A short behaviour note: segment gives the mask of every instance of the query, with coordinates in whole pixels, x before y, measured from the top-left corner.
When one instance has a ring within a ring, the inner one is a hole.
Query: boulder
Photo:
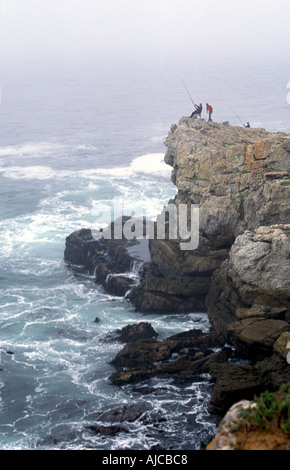
[[[105,341],[110,341],[115,340],[119,341],[123,343],[130,343],[135,342],[141,340],[149,339],[158,337],[159,333],[154,330],[150,323],[144,322],[137,323],[139,324],[128,325],[111,333],[106,336]]]
[[[241,320],[245,325],[246,317],[252,318],[255,323],[257,319],[275,319],[289,323],[290,315],[290,302],[289,298],[290,286],[290,265],[289,261],[290,243],[290,224],[280,224],[275,226],[261,227],[252,232],[248,231],[238,237],[230,251],[228,260],[214,273],[206,301],[210,321],[213,326],[227,335],[228,325],[233,322]],[[280,323],[271,323],[277,327]],[[269,321],[263,325],[270,325]]]

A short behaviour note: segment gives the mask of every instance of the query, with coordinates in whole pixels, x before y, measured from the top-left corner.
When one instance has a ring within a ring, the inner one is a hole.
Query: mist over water
[[[286,99],[290,72],[285,65],[273,66],[258,64],[247,68],[203,66],[197,70],[193,67],[110,67],[66,65],[60,68],[48,63],[45,67],[7,68],[1,79],[2,99],[0,110],[0,261],[1,265],[0,332],[1,367],[0,376],[0,448],[5,449],[71,448],[76,449],[148,449],[159,444],[164,448],[197,449],[215,430],[214,421],[207,411],[207,402],[212,385],[208,376],[196,377],[192,382],[160,378],[150,380],[150,385],[156,388],[156,393],[145,398],[128,387],[113,387],[107,379],[114,370],[109,363],[123,346],[116,342],[103,343],[102,338],[110,331],[145,319],[125,299],[111,297],[82,269],[71,269],[64,261],[65,237],[79,228],[94,228],[97,214],[102,205],[112,205],[115,198],[122,200],[130,215],[137,208],[155,217],[177,192],[170,179],[171,169],[164,163],[165,141],[171,125],[192,112],[192,105],[180,79],[185,80],[195,102],[210,102],[214,108],[213,119],[219,122],[227,120],[234,125],[242,125],[227,104],[232,107],[242,122],[250,121],[253,127],[262,127],[274,131],[290,132],[289,104]],[[146,404],[148,414],[164,418],[162,434],[139,421],[133,424],[134,433],[101,438],[89,432],[85,427],[94,424],[97,412],[110,405],[122,405],[132,403]],[[187,329],[200,328],[207,332],[209,325],[205,311],[186,315],[150,315],[145,317],[163,338]]]

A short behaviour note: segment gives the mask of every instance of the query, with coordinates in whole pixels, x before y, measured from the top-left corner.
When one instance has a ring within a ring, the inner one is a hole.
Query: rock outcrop
[[[68,236],[66,244],[65,259],[71,263],[81,265],[96,274],[96,280],[110,293],[127,297],[140,313],[161,313],[193,311],[207,309],[215,339],[222,338],[215,346],[220,351],[212,351],[209,346],[202,348],[194,335],[186,340],[172,338],[162,341],[146,339],[127,344],[113,361],[117,371],[111,378],[113,383],[120,384],[139,381],[157,374],[173,374],[190,375],[204,371],[209,372],[215,384],[210,404],[212,411],[223,413],[238,400],[251,397],[267,388],[273,390],[290,379],[290,367],[286,359],[290,337],[290,269],[289,246],[290,224],[290,134],[268,132],[263,129],[249,129],[184,118],[172,127],[165,143],[167,150],[164,161],[173,168],[172,179],[179,190],[174,202],[178,213],[182,205],[199,205],[199,243],[196,249],[181,250],[182,235],[172,239],[168,223],[165,239],[145,240],[149,256],[144,257],[132,255],[132,244],[143,244],[139,241],[95,239],[90,229],[83,229]],[[226,341],[235,351],[235,361],[225,345]],[[237,357],[249,361],[245,364],[237,362]],[[138,274],[132,267],[138,265]]]
[[[136,342],[126,344],[124,348],[119,352],[112,362],[118,371],[110,377],[112,383],[116,385],[123,385],[129,383],[134,383],[159,375],[165,376],[174,375],[188,376],[206,372],[208,373],[212,364],[219,364],[226,363],[228,359],[232,354],[231,350],[224,347],[224,342],[223,338],[211,333],[206,334],[199,330],[191,330],[186,332],[175,335],[161,341],[154,339],[142,339]],[[219,347],[219,351],[214,351],[215,347]]]
[[[135,241],[121,240],[93,240],[91,232],[83,230],[71,235],[67,240],[65,258],[70,262],[84,265],[96,273],[96,278],[108,292],[117,295],[123,295],[130,290],[129,298],[138,311],[145,313],[157,312],[162,313],[198,310],[205,307],[205,299],[209,290],[212,276],[227,258],[235,239],[246,231],[253,231],[262,226],[290,223],[290,208],[289,204],[290,186],[290,154],[289,149],[290,135],[282,133],[270,133],[263,129],[249,129],[184,118],[178,124],[173,126],[166,140],[167,151],[165,157],[165,162],[173,167],[172,178],[178,189],[178,194],[174,202],[178,211],[181,205],[198,205],[200,210],[199,225],[199,243],[197,249],[180,250],[181,238],[171,239],[167,233],[166,239],[150,239],[148,245],[150,259],[143,263],[141,281],[137,285],[122,273],[129,272],[133,259],[126,247]]]
[[[290,183],[288,171],[290,171],[289,135],[281,133],[274,134],[261,129],[246,129],[184,118],[179,122],[178,126],[173,126],[166,140],[167,151],[165,157],[165,162],[173,167],[172,179],[179,189],[175,202],[177,208],[182,204],[195,204],[200,206],[199,247],[192,251],[180,251],[179,240],[150,240],[151,263],[144,268],[144,274],[140,284],[132,293],[131,299],[140,312],[160,311],[187,311],[196,310],[202,307],[210,286],[212,275],[228,257],[229,251],[237,236],[242,234],[247,230],[254,231],[257,227],[290,222]]]

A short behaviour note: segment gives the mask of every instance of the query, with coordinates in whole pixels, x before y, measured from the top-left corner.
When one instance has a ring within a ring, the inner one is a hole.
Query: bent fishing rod
[[[190,99],[194,106],[195,106],[195,104],[190,94],[188,89],[185,84],[183,80],[180,78],[180,79],[184,86],[190,98]]]
[[[228,103],[227,104],[233,113],[238,119],[242,124],[244,127],[244,124],[239,117]]]

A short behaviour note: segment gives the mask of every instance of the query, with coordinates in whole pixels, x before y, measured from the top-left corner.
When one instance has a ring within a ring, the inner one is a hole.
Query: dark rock
[[[115,385],[121,385],[139,382],[155,376],[177,376],[188,377],[203,373],[208,373],[212,363],[222,363],[227,361],[227,355],[222,351],[209,354],[203,354],[197,358],[198,357],[191,357],[191,354],[184,355],[173,361],[166,361],[151,365],[141,366],[138,368],[134,368],[122,369],[111,375],[110,380]]]
[[[230,341],[235,347],[238,353],[243,357],[256,360],[260,360],[269,355],[272,354],[273,346],[275,342],[282,333],[290,330],[290,325],[286,322],[281,320],[257,318],[247,318],[229,324],[227,328],[228,336]]]
[[[194,329],[192,330],[186,331],[172,336],[167,339],[170,340],[175,340],[184,342],[187,344],[189,343],[196,348],[212,348],[223,347],[225,343],[225,339],[221,334],[213,332],[207,333],[205,334],[202,330]]]
[[[209,371],[212,377],[216,381],[209,405],[210,410],[216,413],[223,414],[235,403],[243,399],[253,400],[253,398],[266,390],[271,391],[276,391],[283,383],[287,383],[290,379],[290,367],[286,360],[275,354],[274,354],[270,357],[266,358],[259,362],[253,365],[239,365],[226,363],[219,366],[215,364],[211,366]]]
[[[125,428],[121,426],[115,425],[107,426],[97,425],[95,426],[90,426],[87,428],[98,434],[100,434],[103,436],[113,436],[121,432],[129,432]]]
[[[258,394],[264,391],[265,382],[261,373],[258,372],[254,366],[246,365],[242,366],[228,363],[220,366],[216,383],[209,403],[209,410],[215,413],[223,414],[235,403],[243,399],[252,399],[256,393]],[[214,378],[216,375],[216,368],[214,374]]]
[[[155,392],[156,392],[156,388],[147,386],[141,386],[139,387],[133,387],[132,390],[137,393],[144,394],[144,395],[151,394]]]
[[[119,221],[112,222],[111,238],[94,239],[93,232],[89,229],[82,229],[73,233],[66,238],[66,246],[64,254],[65,260],[73,265],[82,266],[92,274],[94,273],[96,282],[101,284],[107,292],[113,295],[124,297],[133,286],[137,283],[139,274],[136,266],[141,269],[143,261],[141,256],[147,256],[143,240],[127,240],[124,236],[120,239],[114,239],[114,224]],[[122,223],[128,222],[129,217],[123,217]]]
[[[128,297],[138,311],[145,313],[168,313],[189,312],[203,309],[205,305],[204,300],[205,295],[209,287],[209,282],[197,275],[193,276],[184,274],[182,266],[177,259],[178,253],[176,248],[165,254],[171,258],[159,260],[159,265],[146,263],[144,266],[143,273],[139,284],[133,288]],[[161,242],[160,240],[150,240],[150,248],[153,261],[156,263],[153,247]],[[174,268],[174,274],[169,272],[168,265]],[[172,246],[173,242],[168,242],[168,246]],[[167,246],[164,249],[166,252]]]
[[[221,337],[214,334],[206,334],[199,330],[194,330],[175,335],[163,341],[158,341],[154,339],[140,340],[137,342],[126,344],[122,350],[117,354],[112,363],[118,370],[110,378],[112,383],[116,385],[128,383],[135,383],[156,375],[173,375],[188,376],[197,374],[203,372],[208,372],[209,368],[212,363],[222,363],[227,361],[230,355],[231,349],[224,348],[217,352],[213,352],[213,348],[224,346],[224,342]]]
[[[102,412],[98,417],[98,421],[105,422],[118,423],[129,422],[131,423],[137,421],[144,412],[144,408],[143,410],[140,406],[134,405],[129,406],[125,405],[125,406],[110,408]]]
[[[159,336],[159,334],[152,327],[150,323],[142,322],[137,324],[129,325],[119,330],[116,330],[116,335],[119,341],[126,343],[136,342],[142,339],[155,338]]]
[[[114,295],[121,297],[124,297],[131,288],[135,283],[135,280],[129,277],[128,274],[114,271],[108,268],[108,266],[104,264],[97,266],[95,273],[96,277],[95,279],[97,283],[100,283],[109,294]]]
[[[73,233],[66,238],[66,246],[64,254],[65,260],[73,264],[77,265],[82,266],[88,270],[88,271],[93,272],[95,267],[93,257],[96,252],[102,253],[104,255],[102,244],[99,240],[95,240],[90,229],[82,229],[78,231]]]

